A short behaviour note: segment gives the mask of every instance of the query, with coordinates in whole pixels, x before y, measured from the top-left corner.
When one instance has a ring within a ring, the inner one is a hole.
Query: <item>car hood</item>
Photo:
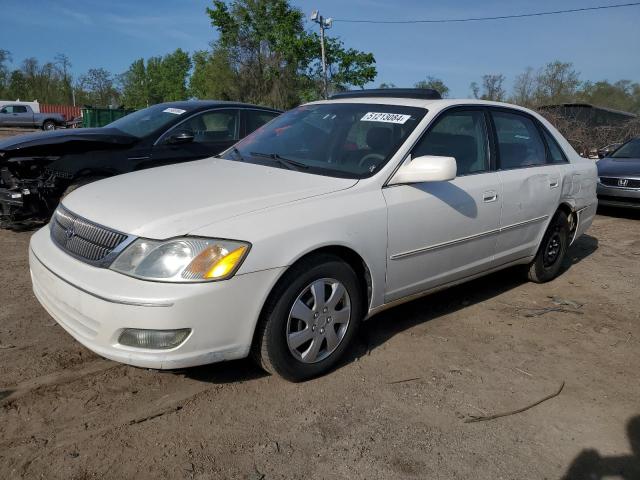
[[[605,157],[597,162],[598,175],[604,177],[610,176],[615,177],[625,176],[632,177],[636,177],[640,178],[640,158],[622,158],[618,159],[609,157]]]
[[[161,239],[187,234],[202,227],[230,218],[311,197],[346,189],[356,184],[357,180],[323,176],[273,167],[214,158],[161,167],[108,178],[78,189],[65,198],[62,203],[69,210],[91,221],[125,233],[148,238]]]
[[[64,129],[47,132],[41,132],[15,136],[0,142],[0,159],[21,156],[48,156],[64,154],[70,151],[86,151],[98,149],[123,148],[129,147],[139,140],[135,137],[124,133],[117,129],[111,128],[93,128],[89,129]]]

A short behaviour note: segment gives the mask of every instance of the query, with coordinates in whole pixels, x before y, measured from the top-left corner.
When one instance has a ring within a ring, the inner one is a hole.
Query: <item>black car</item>
[[[597,192],[599,205],[619,207],[640,208],[640,137],[629,141],[621,146],[608,156],[597,162],[598,176]]]
[[[18,136],[0,142],[0,224],[7,226],[19,221],[48,218],[62,197],[81,186],[100,179],[147,168],[205,158],[221,152],[281,113],[275,109],[240,103],[216,101],[186,101],[159,104],[132,113],[102,128],[62,130]]]

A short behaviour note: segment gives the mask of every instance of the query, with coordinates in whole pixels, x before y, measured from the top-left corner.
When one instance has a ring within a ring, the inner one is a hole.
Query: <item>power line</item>
[[[388,24],[404,24],[427,23],[453,23],[466,22],[483,21],[507,19],[542,16],[600,10],[636,6],[640,6],[640,2],[631,2],[633,3],[618,4],[601,6],[577,8],[572,9],[531,13],[526,14],[508,15],[488,17],[463,18],[453,19],[436,19],[414,20],[373,20],[351,19],[334,19],[334,22],[353,23]]]

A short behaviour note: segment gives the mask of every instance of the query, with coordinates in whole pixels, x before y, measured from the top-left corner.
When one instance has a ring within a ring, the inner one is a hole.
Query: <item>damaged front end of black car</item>
[[[40,222],[47,219],[57,203],[55,199],[59,198],[60,186],[58,180],[66,175],[61,172],[54,173],[46,167],[58,159],[54,157],[18,157],[5,159],[6,153],[0,151],[0,227],[8,227],[25,222]]]
[[[88,163],[86,159],[88,154],[94,157],[95,150],[110,149],[128,146],[135,140],[129,136],[122,138],[116,135],[106,139],[103,130],[98,136],[86,131],[76,135],[68,131],[60,134],[54,132],[43,134],[23,135],[0,142],[0,228],[9,228],[28,225],[35,225],[46,222],[81,170]]]

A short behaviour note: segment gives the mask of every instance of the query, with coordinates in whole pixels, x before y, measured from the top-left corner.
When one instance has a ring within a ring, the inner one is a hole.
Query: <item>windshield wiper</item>
[[[303,163],[294,160],[288,159],[283,157],[277,153],[250,152],[251,155],[257,157],[269,158],[276,161],[282,165],[289,169],[302,169],[307,169],[310,167]]]
[[[232,150],[240,160],[240,161],[245,162],[247,161],[245,159],[237,147],[232,147]]]

